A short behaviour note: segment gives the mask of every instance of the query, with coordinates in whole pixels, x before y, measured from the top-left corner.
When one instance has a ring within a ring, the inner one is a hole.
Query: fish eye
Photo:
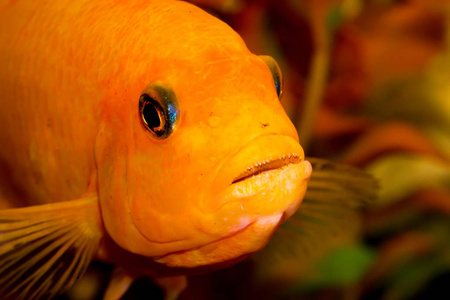
[[[169,88],[161,84],[154,83],[147,86],[142,93],[139,100],[139,111],[141,122],[145,129],[156,139],[164,139],[168,138],[175,128],[179,117],[179,111],[178,106],[174,92]]]
[[[268,67],[272,74],[272,76],[275,86],[277,94],[280,100],[283,92],[283,86],[284,84],[282,76],[281,70],[277,62],[272,57],[268,56],[259,56],[265,63]]]

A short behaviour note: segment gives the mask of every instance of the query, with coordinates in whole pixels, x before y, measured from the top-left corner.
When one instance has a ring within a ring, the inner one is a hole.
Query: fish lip
[[[290,154],[297,154],[300,162],[304,160],[304,153],[297,137],[289,134],[271,132],[255,136],[244,143],[238,148],[224,158],[216,169],[214,179],[208,184],[218,188],[214,190],[216,196],[214,202],[207,198],[199,201],[198,210],[205,214],[211,214],[216,212],[229,202],[232,201],[229,196],[230,188],[249,181],[245,180],[238,181],[239,177],[243,175],[247,168],[255,165],[263,161],[271,161]],[[272,172],[266,171],[258,175],[267,175]],[[259,178],[259,176],[253,176],[253,178]]]
[[[277,157],[273,158],[269,158],[265,160],[259,161],[248,166],[245,171],[244,171],[239,175],[234,178],[231,184],[233,185],[242,181],[250,179],[263,173],[281,169],[291,164],[297,164],[303,161],[301,154],[297,153],[288,153],[290,154],[281,155]]]
[[[238,183],[245,177],[250,178],[258,173],[263,173],[266,171],[278,169],[286,166],[292,163],[300,163],[305,159],[303,150],[296,136],[294,136],[278,133],[268,133],[256,136],[243,145],[223,162],[220,173],[228,173],[227,177],[228,179],[224,184],[229,186]],[[273,163],[278,163],[278,166],[271,165]],[[283,159],[286,163],[282,163]]]

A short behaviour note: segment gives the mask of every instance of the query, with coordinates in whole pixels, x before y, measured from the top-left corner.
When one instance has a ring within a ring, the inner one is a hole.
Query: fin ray
[[[13,240],[14,244],[6,244],[1,247],[8,250],[3,255],[3,249],[0,253],[2,253],[2,256],[0,256],[0,260],[3,261],[3,256],[7,255],[10,259],[22,257],[25,257],[29,254],[35,249],[40,247],[53,240],[55,240],[54,245],[61,243],[61,239],[58,238],[63,235],[68,231],[64,230],[59,230],[51,232],[45,231],[40,232],[33,236],[26,236],[22,239]],[[0,273],[5,270],[6,264],[3,264],[0,268]],[[22,247],[22,242],[24,242],[27,241]],[[36,239],[33,239],[34,236],[36,236]],[[46,251],[50,250],[47,247]],[[13,250],[17,250],[12,253]],[[61,234],[57,233],[61,232]],[[18,248],[20,249],[13,249]]]
[[[88,196],[81,199],[44,205],[6,210],[0,210],[0,295],[17,299],[31,299],[50,298],[63,291],[82,275],[95,254],[101,239],[102,231],[98,201],[95,196]]]
[[[48,234],[52,233],[54,231],[54,227],[58,223],[50,222],[47,224],[41,224],[32,228],[23,230],[23,231],[19,230],[15,230],[11,232],[7,232],[0,234],[0,245],[3,245],[0,248],[0,256],[7,252],[12,250],[11,247],[15,245],[19,244],[24,241],[33,240],[38,237]]]
[[[340,200],[339,205],[354,207],[360,207],[374,200],[378,191],[378,183],[371,175],[358,168],[351,166],[337,163],[322,159],[314,158],[308,158],[313,167],[313,171],[310,182],[308,184],[308,189],[305,196],[304,203],[311,202],[322,201],[333,202],[329,200]]]
[[[44,263],[29,276],[15,286],[10,292],[15,292],[22,287],[22,286],[30,281],[33,282],[33,277],[34,279],[37,272],[44,272],[50,267],[47,265],[51,264],[54,259],[60,257],[62,251],[63,253],[70,238],[70,237],[65,236],[66,231],[63,231],[62,233],[56,236],[50,236],[45,238],[45,240],[38,244],[38,248],[39,247],[51,242],[54,238],[55,241],[41,251],[32,256],[33,257],[26,262],[34,264],[35,265],[53,252],[56,251],[56,252],[50,259]],[[19,279],[24,273],[28,271],[25,265],[21,265],[21,266],[9,272],[4,278],[0,279],[0,283],[4,281],[9,283],[9,284],[13,283]],[[27,247],[25,257],[33,252],[37,244],[33,243]],[[9,277],[15,275],[12,279]],[[6,287],[9,285],[7,284],[4,286]],[[58,250],[56,249],[61,248]]]
[[[39,270],[36,270],[32,276],[34,279],[29,283],[24,291],[26,294],[33,287],[40,278],[50,273],[54,273],[56,269],[52,269],[52,268],[57,260],[61,258],[69,247],[73,245],[74,241],[74,237],[71,237],[72,242],[67,241],[66,243],[61,243],[62,247],[54,254],[50,260],[43,264]],[[69,275],[68,272],[71,268],[67,268],[62,278],[59,279],[58,284],[65,276]],[[37,287],[34,293],[43,290],[44,284]],[[44,275],[39,276],[40,272]],[[34,296],[31,294],[31,298]],[[71,264],[74,262],[72,260]],[[17,286],[16,289],[17,291]]]

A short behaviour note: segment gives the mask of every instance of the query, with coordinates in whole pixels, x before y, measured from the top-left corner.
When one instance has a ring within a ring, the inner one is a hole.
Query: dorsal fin
[[[102,234],[101,223],[97,197],[92,195],[76,200],[14,209],[0,210],[0,294],[3,299],[32,299],[51,298],[72,285],[85,271],[97,251]]]

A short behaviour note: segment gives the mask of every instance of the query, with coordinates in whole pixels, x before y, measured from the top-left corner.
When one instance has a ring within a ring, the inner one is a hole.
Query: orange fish
[[[229,26],[194,6],[181,1],[133,0],[66,1],[0,0],[0,170],[0,297],[10,299],[31,299],[50,298],[68,289],[84,272],[93,258],[115,264],[117,268],[105,293],[105,299],[118,299],[136,277],[150,276],[166,290],[166,299],[175,298],[186,285],[184,276],[230,265],[263,248],[280,224],[294,214],[301,219],[308,210],[296,214],[312,172],[311,164],[306,161],[294,127],[281,107],[282,79],[279,67],[273,58],[251,54],[241,39]],[[357,171],[314,159],[315,168],[304,204],[332,201],[334,206],[354,206],[367,196],[371,182]],[[306,217],[301,223],[302,231],[324,232],[316,227],[305,228]],[[335,224],[328,211],[325,223]]]
[[[183,286],[180,276],[193,269],[229,265],[261,249],[281,222],[294,213],[301,203],[312,169],[310,163],[306,161],[294,127],[280,105],[281,77],[278,66],[272,58],[257,56],[249,52],[241,38],[230,27],[196,7],[185,2],[148,0],[46,1],[3,1],[0,5],[0,92],[1,96],[0,157],[0,241],[0,291],[4,297],[30,299],[53,296],[64,290],[82,275],[91,260],[95,258],[115,263],[124,269],[123,279],[143,275],[161,278],[160,282]],[[114,285],[108,292],[111,298],[121,296]]]

